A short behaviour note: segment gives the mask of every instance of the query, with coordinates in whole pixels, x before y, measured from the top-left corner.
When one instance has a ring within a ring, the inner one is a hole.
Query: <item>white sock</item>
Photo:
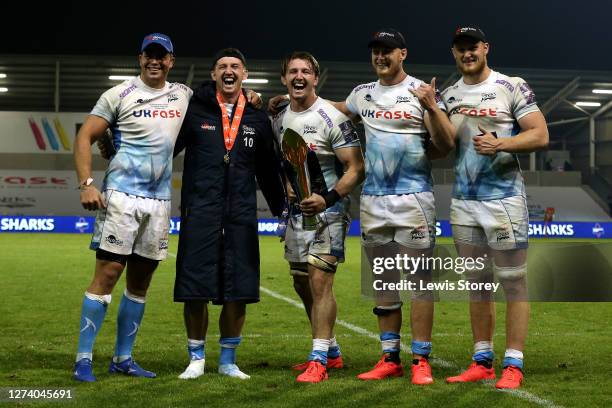
[[[178,376],[178,378],[183,379],[194,379],[199,377],[203,375],[205,370],[205,359],[200,359],[196,360],[191,360],[189,365],[183,373]]]

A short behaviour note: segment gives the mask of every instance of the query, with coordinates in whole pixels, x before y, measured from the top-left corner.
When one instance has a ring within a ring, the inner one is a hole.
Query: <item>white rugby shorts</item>
[[[99,248],[109,252],[121,255],[129,255],[133,253],[149,259],[162,260],[167,257],[168,239],[170,220],[170,200],[160,200],[136,196],[113,190],[105,190],[103,194],[106,202],[106,208],[98,210],[90,248],[95,250]]]
[[[362,195],[360,202],[360,214],[362,245],[368,247],[381,246],[394,241],[405,247],[416,249],[423,249],[432,248],[435,244],[435,200],[432,192],[421,192],[412,194],[394,195]]]
[[[526,200],[523,196],[513,196],[501,199],[481,201],[477,200],[452,199],[450,217],[455,241],[478,246],[483,246],[487,245],[491,248],[497,250],[505,250],[527,248],[528,244],[528,212]]]

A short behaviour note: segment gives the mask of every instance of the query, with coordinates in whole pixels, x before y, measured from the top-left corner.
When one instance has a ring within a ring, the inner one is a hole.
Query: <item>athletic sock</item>
[[[511,365],[516,367],[522,370],[523,368],[523,352],[515,349],[506,349],[504,358],[502,366],[505,368]]]
[[[494,360],[493,341],[479,341],[474,344],[474,353],[472,358],[478,365],[482,365],[487,368],[491,368]]]
[[[97,334],[101,327],[108,305],[111,301],[111,295],[97,295],[85,292],[82,305],[80,324],[80,331],[76,359],[76,361],[86,358],[91,360],[93,355],[93,347]]]
[[[312,342],[312,350],[308,357],[308,361],[319,361],[325,367],[327,363],[327,357],[330,345],[330,339],[325,339],[315,338]]]
[[[411,350],[413,354],[420,355],[427,360],[432,350],[432,342],[428,341],[414,341],[414,339],[411,343]],[[418,364],[419,359],[413,359],[413,364]]]
[[[187,348],[190,360],[200,360],[205,359],[205,339],[201,340],[188,339],[188,343]]]
[[[117,322],[117,335],[114,355],[113,360],[115,363],[119,363],[130,358],[132,353],[133,345],[143,317],[145,306],[145,298],[132,294],[126,288],[119,307]]]
[[[400,364],[400,359],[399,355],[400,351],[400,341],[401,337],[399,333],[393,332],[381,332],[380,337],[381,345],[383,353],[389,354],[384,361],[391,361]]]
[[[341,352],[339,344],[338,344],[335,336],[333,336],[330,340],[329,348],[327,353],[327,357],[330,358],[336,358],[340,357],[342,353]]]
[[[221,337],[219,342],[221,349],[219,360],[219,365],[231,364],[235,364],[236,358],[236,349],[239,345],[241,341],[241,336],[237,337]]]

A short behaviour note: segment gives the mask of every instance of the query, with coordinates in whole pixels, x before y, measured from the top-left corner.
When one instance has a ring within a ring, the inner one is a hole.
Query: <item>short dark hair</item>
[[[285,76],[287,72],[288,66],[292,60],[299,59],[307,61],[311,66],[317,78],[320,74],[320,67],[318,62],[314,56],[310,53],[305,51],[294,51],[292,54],[288,55],[282,60],[281,65],[281,76]]]
[[[217,52],[213,58],[212,63],[211,70],[215,69],[217,61],[222,58],[227,57],[231,57],[239,59],[242,63],[246,70],[246,60],[242,52],[235,48],[225,48]]]

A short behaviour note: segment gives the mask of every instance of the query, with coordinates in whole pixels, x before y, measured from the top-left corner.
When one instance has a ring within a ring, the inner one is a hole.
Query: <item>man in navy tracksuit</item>
[[[181,197],[181,227],[177,260],[174,301],[184,302],[184,315],[188,338],[189,366],[178,378],[196,378],[204,374],[205,348],[205,336],[208,324],[207,302],[224,305],[219,319],[221,351],[218,369],[221,374],[244,379],[250,378],[235,365],[235,350],[241,339],[240,335],[245,318],[246,303],[259,302],[259,261],[256,180],[274,215],[280,215],[285,203],[285,194],[279,170],[279,158],[270,122],[266,114],[246,102],[240,83],[248,76],[244,57],[240,51],[231,48],[222,50],[215,56],[211,70],[212,81],[206,82],[194,91],[175,149],[175,155],[186,148]]]

